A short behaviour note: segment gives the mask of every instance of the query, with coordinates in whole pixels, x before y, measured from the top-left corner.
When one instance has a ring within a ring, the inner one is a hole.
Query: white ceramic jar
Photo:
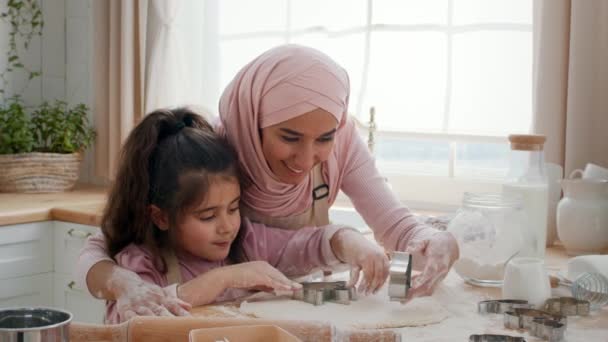
[[[536,308],[541,309],[547,299],[551,297],[551,290],[549,278],[544,263],[543,259],[526,257],[522,258],[516,257],[511,260],[506,267],[502,289],[502,293],[503,299],[509,299],[526,300]]]
[[[564,179],[561,183],[565,195],[560,201],[557,208],[557,225],[558,235],[569,255],[599,254],[608,252],[608,181],[589,179]]]

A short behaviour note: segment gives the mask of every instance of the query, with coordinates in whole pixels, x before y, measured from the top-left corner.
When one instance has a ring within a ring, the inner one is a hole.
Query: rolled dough
[[[386,286],[376,294],[362,297],[348,305],[344,305],[327,302],[323,305],[317,306],[298,300],[284,299],[241,303],[240,312],[267,319],[304,320],[314,320],[332,323],[336,326],[348,328],[371,329],[391,328],[413,326],[420,326],[439,323],[450,315],[434,297],[417,298],[406,304],[389,301]]]

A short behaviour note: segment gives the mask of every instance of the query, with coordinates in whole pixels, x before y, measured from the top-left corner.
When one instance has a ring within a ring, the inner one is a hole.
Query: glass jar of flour
[[[525,247],[526,241],[530,241],[524,228],[526,224],[527,218],[522,206],[522,198],[517,195],[510,195],[499,193],[465,193],[463,199],[461,207],[449,224],[447,229],[456,237],[460,250],[460,259],[455,262],[454,269],[466,282],[478,286],[501,286],[503,279],[506,263],[514,256],[519,254]]]

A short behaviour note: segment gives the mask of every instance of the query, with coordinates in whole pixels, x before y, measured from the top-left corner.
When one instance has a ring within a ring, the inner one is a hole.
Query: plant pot
[[[0,155],[0,192],[42,193],[47,192],[60,192],[72,189],[79,177],[79,168],[82,158],[80,153],[63,154],[57,153],[49,153],[31,152],[33,153],[10,154]]]

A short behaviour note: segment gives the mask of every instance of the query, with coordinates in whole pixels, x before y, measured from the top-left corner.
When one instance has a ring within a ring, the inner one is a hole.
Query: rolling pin
[[[273,320],[233,318],[168,317],[135,317],[129,321],[115,325],[104,325],[86,324],[75,322],[70,324],[70,342],[77,342],[91,341],[96,342],[165,342],[182,341],[187,342],[189,338],[189,332],[194,329],[246,325],[275,325],[291,333],[303,341],[316,341],[327,342],[338,341],[361,342],[365,341],[394,342],[400,341],[400,335],[390,330],[352,330],[338,329],[327,323],[307,321]]]

